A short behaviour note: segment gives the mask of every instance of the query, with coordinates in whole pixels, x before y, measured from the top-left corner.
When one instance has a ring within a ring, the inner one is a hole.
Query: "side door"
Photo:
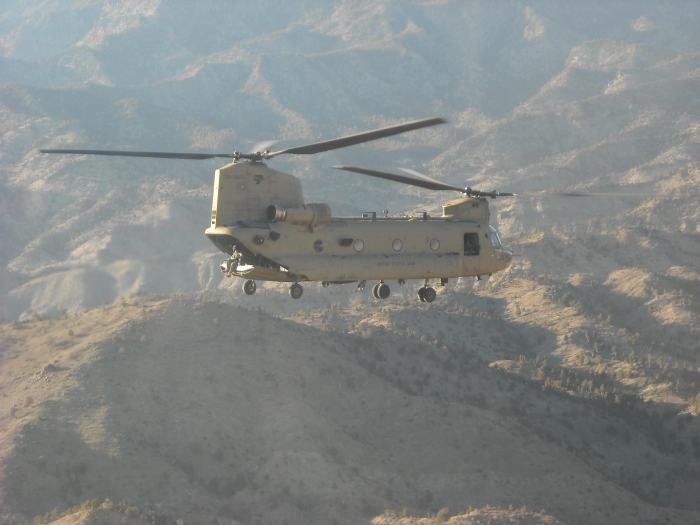
[[[479,233],[475,232],[468,232],[463,234],[463,273],[466,275],[480,275],[480,256],[481,248],[480,244]]]

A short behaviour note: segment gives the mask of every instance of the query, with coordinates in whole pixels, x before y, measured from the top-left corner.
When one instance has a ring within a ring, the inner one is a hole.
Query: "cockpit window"
[[[489,226],[489,227],[491,231],[491,237],[490,235],[492,245],[496,248],[502,247],[501,246],[501,244],[499,236],[497,230],[491,226]]]

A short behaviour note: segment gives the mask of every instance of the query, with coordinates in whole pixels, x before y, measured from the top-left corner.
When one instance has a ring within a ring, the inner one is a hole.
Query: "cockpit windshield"
[[[489,226],[491,233],[490,237],[492,245],[496,248],[500,248],[501,247],[501,243],[500,238],[496,229],[491,226]]]

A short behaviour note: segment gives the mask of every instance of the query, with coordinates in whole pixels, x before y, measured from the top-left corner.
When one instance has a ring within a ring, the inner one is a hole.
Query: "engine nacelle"
[[[443,204],[443,218],[448,219],[466,221],[471,221],[479,223],[484,223],[488,224],[490,219],[490,214],[487,200],[485,198],[464,197]]]
[[[331,214],[330,205],[323,203],[309,203],[300,207],[295,207],[285,208],[275,205],[270,205],[267,209],[267,219],[273,222],[284,221],[296,225],[307,225],[311,227],[324,226],[330,222],[331,218]]]

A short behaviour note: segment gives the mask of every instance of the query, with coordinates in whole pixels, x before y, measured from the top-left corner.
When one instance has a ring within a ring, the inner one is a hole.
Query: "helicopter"
[[[489,198],[522,196],[529,197],[542,196],[477,190],[449,185],[413,170],[401,169],[410,176],[349,166],[333,166],[340,170],[383,179],[431,190],[459,192],[463,195],[442,205],[442,216],[434,217],[425,212],[398,217],[378,216],[376,212],[363,213],[361,217],[333,217],[328,203],[305,203],[299,178],[272,169],[264,162],[282,154],[307,155],[333,150],[445,123],[445,118],[433,117],[393,125],[352,135],[271,152],[267,149],[247,154],[236,151],[232,154],[60,149],[40,149],[41,153],[99,155],[199,160],[218,158],[232,159],[230,163],[215,171],[211,223],[204,233],[219,250],[230,256],[220,267],[225,276],[244,279],[243,290],[246,295],[254,295],[259,281],[291,282],[289,293],[294,300],[303,296],[302,283],[320,281],[322,285],[356,283],[361,291],[368,281],[377,281],[372,290],[375,299],[388,299],[391,291],[387,281],[396,281],[402,286],[410,279],[423,281],[417,293],[422,302],[432,303],[438,296],[431,280],[444,287],[450,278],[473,277],[477,279],[504,270],[511,262],[513,253],[501,243],[498,231],[490,225]],[[559,193],[563,196],[584,196],[577,193]]]

